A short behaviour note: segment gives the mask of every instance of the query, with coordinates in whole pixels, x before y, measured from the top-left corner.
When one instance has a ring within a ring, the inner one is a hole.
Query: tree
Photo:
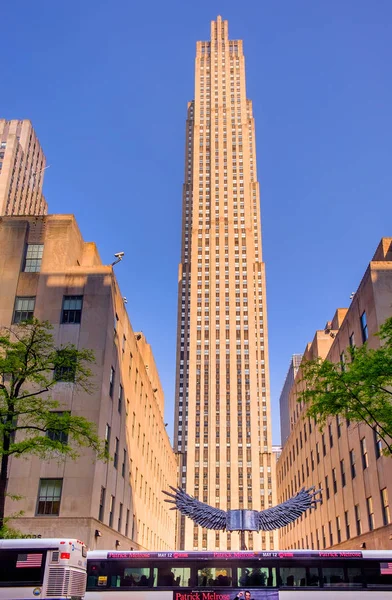
[[[301,363],[302,381],[305,385],[305,389],[299,393],[298,401],[307,403],[307,415],[314,418],[322,429],[329,417],[334,416],[340,416],[357,423],[366,423],[384,443],[384,454],[392,455],[392,318],[388,318],[377,333],[381,343],[377,349],[371,349],[366,342],[360,347],[355,347],[347,349],[342,356],[341,362],[336,364],[326,360],[318,359]]]
[[[4,529],[5,515],[5,502],[7,494],[9,461],[11,456],[17,457],[35,455],[44,459],[68,457],[75,460],[79,455],[78,450],[84,447],[91,448],[99,460],[108,458],[104,443],[98,436],[95,424],[83,417],[74,415],[64,407],[51,395],[51,391],[59,381],[67,381],[88,393],[92,393],[91,372],[89,365],[95,361],[93,351],[86,349],[79,350],[70,344],[56,349],[51,331],[51,324],[34,319],[0,331],[0,452],[1,460],[0,483],[0,531]]]

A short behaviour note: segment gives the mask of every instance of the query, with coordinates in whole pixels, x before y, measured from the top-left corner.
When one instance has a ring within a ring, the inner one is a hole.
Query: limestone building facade
[[[278,500],[283,501],[296,493],[303,487],[315,486],[322,489],[323,501],[316,509],[306,513],[300,519],[280,530],[280,549],[296,549],[300,548],[321,549],[337,547],[348,549],[391,549],[392,529],[390,503],[392,499],[392,458],[382,455],[382,443],[370,427],[348,422],[338,418],[330,420],[322,433],[315,425],[314,421],[305,416],[305,409],[297,401],[299,392],[302,388],[300,367],[289,395],[289,412],[290,434],[284,445],[277,467]],[[325,358],[337,364],[344,360],[344,353],[350,345],[358,346],[366,341],[371,348],[376,348],[381,341],[374,335],[385,320],[392,315],[392,238],[382,238],[348,309],[338,309],[333,318],[324,329],[316,332],[313,341],[307,345],[302,360],[310,360],[318,357]]]
[[[84,242],[74,217],[69,214],[31,217],[0,217],[0,326],[9,326],[20,319],[32,316],[52,323],[56,344],[74,343],[78,348],[90,348],[95,352],[96,363],[93,367],[93,395],[75,389],[72,383],[58,382],[52,391],[63,407],[96,423],[101,438],[106,440],[112,460],[108,462],[95,461],[91,451],[85,450],[77,461],[43,461],[29,455],[28,460],[12,458],[9,476],[9,493],[22,496],[22,501],[7,500],[6,508],[8,515],[21,510],[25,513],[13,524],[23,532],[48,537],[65,536],[82,538],[90,548],[149,549],[175,549],[175,516],[164,501],[162,490],[177,483],[177,461],[164,425],[164,397],[151,348],[142,333],[133,331],[112,265],[102,265],[95,243]]]
[[[180,454],[180,483],[187,492],[201,501],[223,509],[247,508],[257,510],[268,508],[275,503],[275,461],[272,455],[265,268],[262,253],[259,186],[257,177],[255,127],[251,101],[246,96],[245,63],[242,40],[229,40],[228,22],[219,17],[211,23],[211,40],[196,42],[195,97],[188,105],[186,128],[185,181],[183,186],[181,263],[179,267],[176,386],[174,447]],[[179,518],[178,548],[190,550],[240,549],[239,534],[203,530],[188,519]],[[246,534],[247,549],[271,549],[277,546],[277,534],[264,532]]]
[[[10,120],[0,119],[0,215],[41,215],[47,213],[47,204],[43,195],[42,191],[46,160],[38,139],[29,120]]]
[[[281,446],[285,443],[290,433],[290,423],[289,400],[289,395],[301,362],[302,356],[301,354],[294,354],[291,358],[289,367],[279,400],[280,414],[281,436]]]

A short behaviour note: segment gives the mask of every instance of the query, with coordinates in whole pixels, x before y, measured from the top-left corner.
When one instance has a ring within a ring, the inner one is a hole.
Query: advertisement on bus
[[[215,588],[212,590],[200,590],[189,592],[185,592],[175,591],[173,594],[173,600],[278,600],[279,596],[278,590],[248,589],[241,591],[230,591],[224,588],[220,589]]]

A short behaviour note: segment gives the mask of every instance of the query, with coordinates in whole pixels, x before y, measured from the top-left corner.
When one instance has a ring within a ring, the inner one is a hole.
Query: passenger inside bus
[[[165,587],[189,587],[191,584],[191,571],[190,567],[176,565],[176,566],[172,568],[162,565],[153,569],[153,574],[152,578],[154,587],[160,586]]]
[[[215,567],[198,570],[198,585],[202,587],[210,586],[211,587],[226,587],[231,585],[232,581],[232,574],[230,568],[216,568]]]
[[[149,587],[150,583],[149,576],[150,571],[149,568],[126,567],[122,569],[122,575],[112,575],[112,587]]]
[[[170,567],[166,567],[164,568],[159,568],[158,573],[158,586],[165,586],[172,587],[175,585],[179,585],[179,581],[176,582],[174,573],[171,571]]]
[[[276,569],[273,567],[253,567],[245,568],[241,567],[243,568],[238,568],[238,585],[241,587],[266,587],[264,586],[272,587],[276,585]]]

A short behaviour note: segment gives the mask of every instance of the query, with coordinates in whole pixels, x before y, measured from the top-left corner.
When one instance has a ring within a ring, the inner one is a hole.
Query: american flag
[[[380,571],[381,575],[392,575],[392,563],[380,563]]]
[[[42,563],[42,553],[29,553],[27,554],[18,554],[16,564],[16,568],[34,568],[41,567]]]

